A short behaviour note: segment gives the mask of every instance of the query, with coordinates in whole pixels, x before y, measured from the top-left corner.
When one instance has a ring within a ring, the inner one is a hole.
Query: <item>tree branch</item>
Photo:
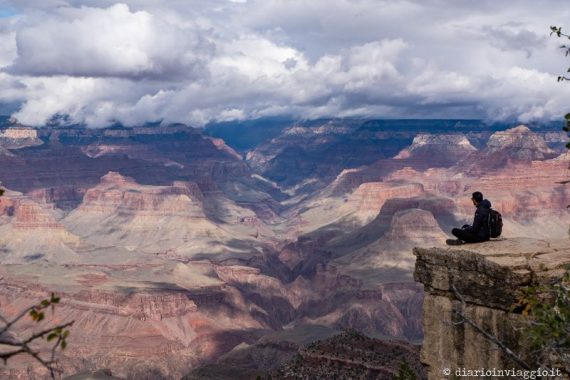
[[[1,358],[4,362],[5,365],[7,361],[7,360],[13,356],[15,356],[21,353],[24,353],[25,351],[24,349],[20,349],[18,350],[2,353],[0,353],[0,360]]]
[[[52,327],[52,328],[41,331],[31,336],[26,340],[21,343],[26,344],[27,344],[34,340],[44,336],[45,335],[49,333],[55,331],[53,330],[63,329],[72,325],[73,325],[74,321],[70,322]]]
[[[49,307],[53,308],[59,302],[59,298],[52,293],[51,298],[43,300],[38,304],[30,306],[19,313],[15,318],[10,321],[6,318],[0,315],[0,320],[5,324],[0,330],[0,345],[14,347],[11,351],[4,352],[0,353],[0,358],[6,364],[7,360],[12,357],[21,354],[26,354],[32,357],[49,371],[51,378],[55,379],[56,372],[62,372],[55,367],[57,363],[55,356],[57,348],[65,349],[66,345],[66,339],[69,334],[69,330],[65,330],[74,324],[74,321],[64,323],[47,328],[35,333],[24,339],[14,338],[8,335],[11,328],[25,316],[29,314],[32,319],[36,322],[41,322],[44,318],[44,310]],[[56,339],[49,352],[49,360],[41,358],[39,350],[32,349],[30,344],[41,339],[47,335],[47,342]]]
[[[0,335],[5,332],[7,331],[16,323],[22,318],[27,315],[30,311],[34,310],[37,306],[38,305],[32,305],[25,309],[17,316],[11,321],[6,324],[0,331]],[[1,318],[5,321],[7,320],[3,317]]]

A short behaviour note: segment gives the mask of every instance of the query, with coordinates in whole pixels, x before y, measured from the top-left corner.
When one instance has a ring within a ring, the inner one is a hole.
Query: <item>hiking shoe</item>
[[[461,245],[465,243],[465,242],[459,239],[447,239],[446,242],[447,245]]]

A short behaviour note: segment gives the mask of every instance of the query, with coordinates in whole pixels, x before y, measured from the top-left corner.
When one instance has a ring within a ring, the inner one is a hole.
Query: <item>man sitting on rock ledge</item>
[[[490,240],[489,229],[489,215],[491,207],[491,202],[486,199],[483,199],[483,194],[477,191],[473,193],[471,199],[476,209],[473,225],[465,225],[460,229],[455,227],[452,231],[452,234],[458,238],[456,239],[449,239],[445,242],[449,245],[459,245],[467,243],[478,243]]]

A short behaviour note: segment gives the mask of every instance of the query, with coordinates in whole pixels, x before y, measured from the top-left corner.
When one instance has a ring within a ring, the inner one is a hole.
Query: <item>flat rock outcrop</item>
[[[514,364],[498,347],[466,323],[458,323],[457,310],[480,327],[496,337],[514,351],[520,350],[521,339],[515,328],[516,322],[521,316],[510,311],[524,287],[532,285],[549,285],[560,279],[565,271],[565,266],[570,264],[570,240],[541,240],[518,238],[454,247],[415,248],[414,253],[417,258],[414,276],[415,280],[424,284],[425,294],[423,313],[424,338],[421,359],[428,370],[428,379],[441,379],[446,368],[453,374],[458,368],[477,369],[483,368],[512,369]],[[459,300],[460,295],[465,301],[464,306]]]
[[[0,148],[11,149],[20,149],[35,146],[42,145],[43,141],[39,137],[36,129],[32,128],[24,127],[11,127],[0,132]]]
[[[436,220],[431,212],[425,210],[413,208],[396,212],[393,217],[389,228],[385,236],[388,241],[396,241],[400,239],[412,241],[418,241],[434,243],[441,241],[446,236],[439,227]]]
[[[426,134],[418,134],[414,139],[411,146],[401,151],[398,155],[393,158],[398,159],[408,159],[412,161],[427,161],[434,167],[449,167],[462,160],[468,155],[477,150],[463,134],[440,134],[436,135]]]

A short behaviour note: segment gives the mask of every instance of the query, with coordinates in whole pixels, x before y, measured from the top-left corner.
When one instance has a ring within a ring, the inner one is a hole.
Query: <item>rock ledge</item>
[[[478,333],[466,323],[459,323],[454,311],[459,311],[516,352],[521,342],[515,326],[520,315],[511,313],[510,309],[523,289],[530,285],[547,285],[558,281],[565,271],[565,267],[570,264],[570,239],[548,241],[522,238],[496,240],[485,243],[452,247],[415,248],[416,264],[413,278],[424,285],[425,293],[423,312],[424,341],[421,353],[421,361],[426,366],[429,379],[443,379],[444,369],[449,368],[453,373],[458,368],[476,369],[485,368],[510,369],[514,364],[508,360],[496,346]],[[465,307],[454,296],[453,285],[466,301]]]

